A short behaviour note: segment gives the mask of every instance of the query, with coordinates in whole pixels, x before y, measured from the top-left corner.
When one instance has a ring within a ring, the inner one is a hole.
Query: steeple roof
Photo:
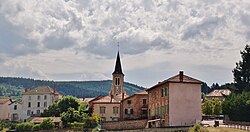
[[[119,52],[118,50],[116,61],[115,69],[113,73],[111,74],[123,74],[122,69],[121,63],[120,60]]]

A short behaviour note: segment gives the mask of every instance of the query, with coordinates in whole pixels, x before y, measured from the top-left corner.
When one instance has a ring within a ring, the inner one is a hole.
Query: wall
[[[41,114],[44,110],[45,108],[46,110],[49,106],[50,105],[55,101],[55,97],[54,94],[31,94],[33,95],[23,95],[22,98],[22,115],[21,119],[23,120],[28,118],[31,116],[27,116],[27,110],[29,110],[33,111],[33,114],[37,114],[37,110],[41,110],[40,111]],[[40,102],[40,107],[37,107],[37,102]],[[44,107],[44,102],[47,102],[47,107]],[[28,107],[28,103],[31,102],[31,107]],[[38,95],[40,96],[40,100],[37,99],[37,97]],[[47,98],[45,101],[44,96],[46,95],[47,97]],[[29,100],[29,96],[31,96],[31,100]]]
[[[201,121],[201,85],[199,84],[185,83],[169,83],[169,125],[172,126],[192,125],[196,123],[197,120]]]
[[[10,104],[10,101],[7,102],[3,104],[0,104],[0,119],[9,119],[10,113],[9,109],[9,105],[7,104]]]
[[[140,118],[147,117],[147,114],[145,115],[142,114],[142,107],[146,107],[147,109],[148,105],[148,94],[135,94],[137,95],[132,95],[132,96],[122,101],[122,111],[121,116],[122,120],[131,119],[136,119]],[[133,114],[125,114],[125,109],[129,109],[127,108],[132,109],[133,109]],[[146,99],[147,100],[145,106],[143,103],[143,99]],[[128,100],[131,100],[131,104],[128,104]]]
[[[108,103],[93,103],[93,113],[95,113],[99,115],[101,116],[99,117],[105,117],[106,119],[106,121],[112,121],[112,117],[116,117],[120,118],[120,103],[116,102],[118,103],[110,103],[106,102]],[[107,109],[105,109],[105,113],[103,114],[100,113],[100,107],[103,106]],[[118,107],[118,113],[116,114],[113,113],[113,107]]]
[[[22,112],[22,105],[20,103],[14,102],[16,103],[11,103],[13,104],[9,105],[10,112],[10,116],[9,119],[12,120],[13,120],[12,116],[13,118],[13,114],[17,114],[18,115],[18,119],[14,121],[18,121],[21,120]],[[15,111],[14,108],[15,104],[17,107],[17,108]]]
[[[109,122],[103,122],[102,125],[102,129],[111,130],[124,130],[128,129],[126,130],[133,129],[142,129],[146,127],[147,121],[148,120],[128,120],[130,121],[125,121]]]

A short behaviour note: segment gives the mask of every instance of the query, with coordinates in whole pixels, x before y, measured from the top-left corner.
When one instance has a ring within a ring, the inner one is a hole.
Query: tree
[[[40,115],[43,117],[48,117],[52,116],[59,117],[60,115],[60,111],[58,107],[57,103],[54,103],[47,108],[49,109],[45,109],[43,113]]]
[[[69,109],[68,107],[68,111],[62,113],[61,115],[61,119],[63,123],[63,126],[66,127],[67,127],[69,123],[77,122],[81,122],[83,121],[83,117],[80,115],[79,111],[77,111],[74,109],[70,107]]]
[[[250,46],[248,45],[246,45],[244,50],[240,52],[242,60],[241,60],[237,63],[236,64],[236,68],[233,69],[234,80],[236,84],[235,84],[237,89],[238,89],[239,92],[246,91],[250,91]]]
[[[47,118],[43,120],[40,124],[40,129],[45,130],[49,130],[53,129],[55,125],[54,126],[53,119],[51,118]]]
[[[202,112],[207,115],[212,115],[213,113],[213,105],[211,101],[207,100],[202,104]]]
[[[73,108],[74,110],[78,110],[79,104],[80,106],[78,99],[72,96],[64,96],[63,98],[59,100],[57,104],[58,106],[59,112],[62,113],[67,111],[69,107],[70,108]]]
[[[214,115],[218,115],[222,113],[222,105],[221,101],[217,98],[216,98],[212,100],[213,102],[213,113]]]

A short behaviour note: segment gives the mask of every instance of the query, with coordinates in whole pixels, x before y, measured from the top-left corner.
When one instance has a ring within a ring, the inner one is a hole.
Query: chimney
[[[55,84],[53,89],[54,95],[56,92],[56,86]]]
[[[122,101],[124,98],[124,93],[122,93]]]
[[[183,71],[179,71],[179,76],[180,82],[183,82],[183,78],[184,72]]]

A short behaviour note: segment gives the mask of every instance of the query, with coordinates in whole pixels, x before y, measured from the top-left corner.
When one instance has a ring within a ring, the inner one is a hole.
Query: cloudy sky
[[[235,66],[235,62],[240,61],[240,56],[239,52],[244,48],[245,44],[249,44],[250,36],[250,0],[244,0],[149,0],[79,0],[0,0],[0,76],[12,76],[51,80],[102,80],[111,79],[111,74],[114,69],[115,58],[117,51],[117,43],[120,42],[120,51],[124,73],[125,73],[125,80],[142,86],[149,87],[169,77],[177,74],[182,69],[186,74],[206,82],[210,85],[214,82],[223,83],[233,81],[232,70]]]

